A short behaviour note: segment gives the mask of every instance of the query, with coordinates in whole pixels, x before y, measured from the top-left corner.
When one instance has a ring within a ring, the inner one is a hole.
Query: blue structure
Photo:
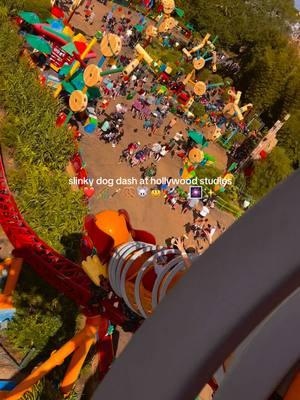
[[[14,381],[8,380],[0,380],[0,391],[9,391],[13,390],[16,386],[16,383]]]
[[[16,311],[15,307],[10,309],[1,309],[0,312],[0,329],[2,329],[4,324],[12,319]]]

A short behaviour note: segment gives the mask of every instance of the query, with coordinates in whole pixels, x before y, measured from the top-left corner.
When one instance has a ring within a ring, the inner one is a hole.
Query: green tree
[[[10,15],[16,15],[18,11],[23,10],[30,11],[38,13],[39,17],[46,18],[50,16],[50,1],[48,0],[0,0],[0,5],[6,7]]]
[[[5,331],[5,335],[14,346],[25,355],[33,346],[35,349],[34,357],[38,357],[43,360],[48,357],[53,349],[57,348],[71,338],[74,334],[76,330],[76,321],[78,313],[78,309],[74,303],[63,295],[48,285],[26,265],[24,265],[13,299],[17,311],[15,316]]]
[[[291,76],[294,72],[293,67],[297,62],[298,55],[296,55],[293,48],[289,47],[281,49],[273,49],[269,46],[262,51],[256,54],[248,68],[247,74],[244,79],[250,78],[250,83],[248,86],[245,94],[247,99],[253,103],[258,111],[266,111],[273,107],[277,103],[285,96],[285,91],[287,83]]]
[[[291,112],[291,117],[284,126],[279,132],[277,136],[278,136],[279,143],[285,150],[287,154],[290,158],[293,164],[293,168],[299,168],[300,162],[300,110],[293,109]]]
[[[284,92],[282,96],[282,109],[286,112],[290,112],[288,111],[294,112],[291,110],[300,110],[300,95],[299,97],[300,90],[300,76],[299,57],[297,53],[298,57],[293,59],[292,67],[291,64],[291,59],[290,61],[291,71],[287,77],[286,86]]]
[[[228,48],[239,50],[241,47],[249,49],[255,47],[259,44],[264,43],[264,45],[271,44],[275,37],[288,30],[288,26],[287,21],[295,20],[296,16],[296,12],[293,0],[261,0],[253,1],[237,0],[233,2],[232,0],[190,0],[188,3],[183,0],[178,0],[176,3],[178,7],[184,8],[187,16],[198,30],[203,34],[207,32],[219,35],[220,44]]]
[[[291,163],[285,152],[283,148],[277,146],[266,159],[258,161],[255,164],[254,172],[251,177],[250,182],[248,188],[248,192],[252,195],[254,199],[258,201],[275,187],[279,183],[289,175],[292,171]]]

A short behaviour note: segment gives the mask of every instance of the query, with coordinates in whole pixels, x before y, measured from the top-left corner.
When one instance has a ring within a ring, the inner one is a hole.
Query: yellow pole
[[[71,354],[83,343],[87,342],[91,339],[94,339],[101,320],[101,316],[95,316],[87,319],[86,326],[77,334],[69,341],[65,344],[58,350],[52,353],[48,360],[47,360],[38,367],[9,393],[0,393],[0,400],[17,400],[36,383],[40,380],[55,367],[62,364],[65,359]]]
[[[90,42],[80,57],[81,60],[85,60],[84,59],[92,48],[97,42],[97,39],[94,37]],[[80,62],[79,61],[75,61],[70,71],[67,76],[66,75],[65,81],[68,81],[72,76],[77,71],[80,66]],[[60,84],[54,93],[54,97],[57,98],[61,92],[63,87],[62,84]]]

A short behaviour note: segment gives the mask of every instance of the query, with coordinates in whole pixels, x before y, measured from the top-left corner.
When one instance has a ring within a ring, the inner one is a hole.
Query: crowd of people
[[[175,97],[182,80],[180,74],[173,76],[169,82],[160,81],[158,76],[149,70],[148,66],[141,63],[129,77],[121,74],[115,75],[108,75],[101,81],[100,90],[103,96],[95,105],[95,110],[98,120],[98,126],[97,135],[100,140],[111,144],[113,148],[124,143],[126,120],[129,117],[139,122],[131,127],[140,139],[130,142],[121,152],[118,163],[126,163],[131,167],[140,168],[142,178],[149,178],[157,176],[158,163],[168,155],[184,158],[195,145],[182,128],[182,119],[186,124],[186,130],[189,131],[189,125],[195,121],[179,108]],[[187,190],[179,186],[162,185],[157,188],[163,193],[164,203],[173,210],[180,209],[182,214],[189,213],[193,218],[189,231],[199,252],[204,243],[211,244],[216,233],[221,227],[211,222],[210,213],[215,204],[215,199],[210,197],[200,200],[190,198]],[[93,3],[88,0],[85,4],[85,17],[87,22],[94,25],[99,24],[99,30],[104,34],[108,32],[114,33],[121,37],[124,50],[116,59],[116,65],[106,65],[109,70],[121,65],[125,67],[133,58],[131,49],[141,40],[141,34],[136,28],[136,19],[130,10],[123,9],[123,13],[114,13],[115,6],[98,21],[95,20]],[[207,110],[213,104],[215,108],[207,113],[208,123],[220,122],[219,115],[224,103],[222,96],[222,88],[216,88],[207,92],[199,101]],[[145,17],[141,17],[138,23],[142,25]],[[148,143],[146,137],[155,139]]]

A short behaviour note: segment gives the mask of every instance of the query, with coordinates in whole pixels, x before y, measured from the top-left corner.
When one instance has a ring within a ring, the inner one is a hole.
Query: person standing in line
[[[210,212],[210,210],[205,204],[202,209],[199,213],[199,217],[203,219],[207,217]]]
[[[171,120],[165,128],[164,131],[167,134],[169,134],[171,129],[175,126],[177,122],[177,118],[175,117],[171,119]]]
[[[89,16],[89,19],[88,20],[90,25],[92,25],[94,21],[96,15],[93,9],[93,8],[92,6],[91,12]]]

